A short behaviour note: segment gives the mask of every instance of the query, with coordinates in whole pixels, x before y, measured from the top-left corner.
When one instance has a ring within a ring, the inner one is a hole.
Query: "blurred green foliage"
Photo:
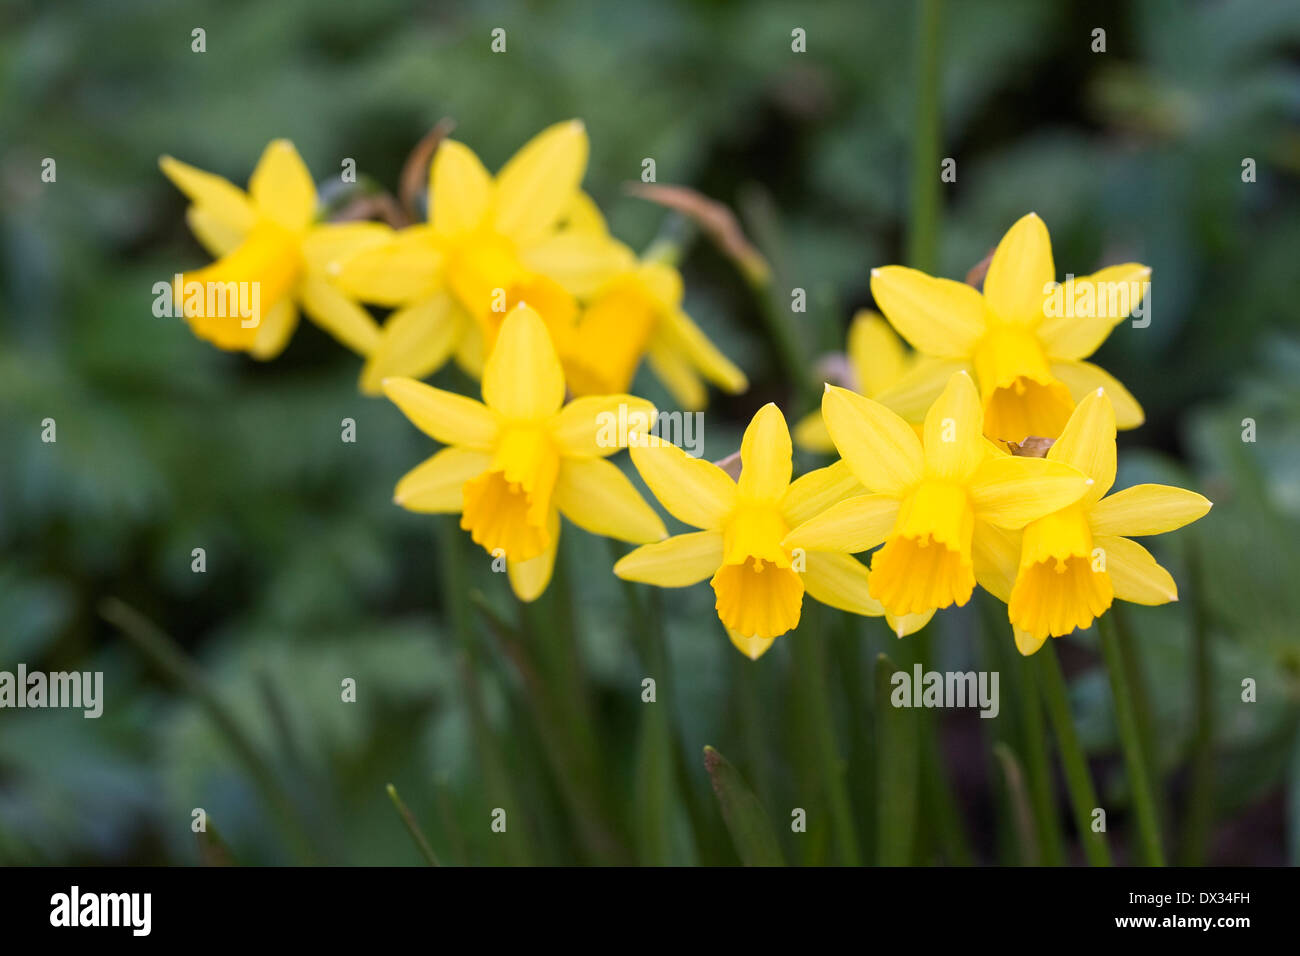
[[[236,863],[419,863],[383,786],[393,781],[445,862],[737,862],[701,754],[715,744],[768,810],[788,861],[844,860],[828,819],[846,809],[874,860],[876,753],[898,743],[874,709],[876,653],[943,669],[1019,663],[973,609],[944,614],[925,640],[899,645],[879,625],[815,610],[758,665],[739,658],[719,629],[708,588],[658,594],[619,585],[607,544],[566,528],[562,578],[525,614],[450,519],[439,522],[392,506],[391,485],[432,448],[390,405],[357,394],[358,359],[304,323],[284,357],[269,366],[218,352],[150,312],[153,283],[204,259],[183,225],[183,201],[155,167],[164,152],[243,183],[267,140],[289,136],[322,183],[350,156],[364,174],[392,187],[409,148],[442,116],[494,167],[537,130],[569,115],[585,119],[593,144],[587,184],[621,238],[643,248],[665,224],[662,212],[621,192],[653,156],[660,181],[688,184],[735,206],[777,270],[776,290],[810,290],[798,338],[807,356],[840,347],[852,308],[867,304],[867,270],[902,256],[915,73],[913,6],[903,2],[421,5],[397,2],[8,2],[0,52],[0,666],[105,671],[105,713],[0,711],[0,863],[198,862],[190,811],[203,806]],[[1300,851],[1300,385],[1296,264],[1300,256],[1300,7],[1268,1],[1220,3],[947,3],[943,33],[943,155],[957,158],[958,180],[943,192],[940,272],[959,279],[1027,209],[1047,220],[1060,274],[1133,259],[1154,267],[1151,327],[1121,326],[1097,357],[1145,403],[1149,423],[1122,438],[1120,485],[1160,479],[1204,491],[1217,505],[1200,525],[1153,546],[1181,584],[1179,606],[1125,609],[1143,671],[1166,794],[1180,803],[1191,740],[1195,615],[1212,635],[1216,728],[1213,862],[1281,862],[1288,805],[1292,861]],[[767,399],[801,412],[745,284],[713,249],[698,243],[685,258],[688,309],[752,376],[748,395],[717,400],[707,416],[706,455],[728,455],[752,412]],[[979,860],[1016,860],[1011,807],[987,745],[1022,733],[953,714],[920,760],[944,763]],[[103,598],[118,597],[175,637],[273,768],[285,816],[201,708],[98,616]],[[1103,800],[1127,832],[1111,704],[1091,633],[1058,642]],[[959,860],[960,847],[923,824],[908,858]],[[844,770],[838,781],[814,741],[829,721]],[[807,808],[808,834],[794,839],[785,807]],[[509,837],[488,830],[492,808],[509,807]],[[640,702],[645,674],[657,674],[658,704]],[[1258,681],[1258,704],[1241,704],[1241,678]],[[507,54],[488,51],[493,27],[507,29]],[[357,680],[357,704],[339,703],[342,678]],[[1197,588],[1186,563],[1191,545],[1205,565]],[[791,28],[807,30],[808,53],[791,53]],[[341,419],[356,419],[358,442],[340,442]],[[207,573],[190,572],[192,548],[206,549]],[[42,419],[56,419],[58,443],[41,442]],[[42,158],[57,160],[57,182],[40,181]],[[1243,158],[1258,163],[1258,182],[1242,183]],[[1107,29],[1107,52],[1090,51],[1097,26]],[[206,30],[206,53],[191,52],[193,28]],[[664,399],[647,375],[637,390]],[[462,603],[475,590],[487,614]]]

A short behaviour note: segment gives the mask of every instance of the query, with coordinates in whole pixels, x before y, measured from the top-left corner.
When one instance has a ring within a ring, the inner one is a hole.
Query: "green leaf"
[[[738,854],[745,866],[777,866],[786,864],[769,819],[762,806],[745,781],[730,763],[714,748],[707,745],[704,749],[705,766],[709,773],[726,824]]]

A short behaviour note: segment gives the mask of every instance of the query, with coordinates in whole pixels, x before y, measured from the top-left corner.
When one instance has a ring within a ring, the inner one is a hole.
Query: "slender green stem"
[[[1102,616],[1099,621],[1100,641],[1114,701],[1117,724],[1136,813],[1142,856],[1145,863],[1152,866],[1163,866],[1165,862],[1155,801],[1151,787],[1151,777],[1146,763],[1130,689],[1112,613]]]
[[[1075,729],[1068,702],[1067,688],[1055,650],[1050,641],[1035,654],[1034,662],[1037,672],[1037,680],[1057,741],[1079,838],[1089,863],[1094,866],[1111,866],[1111,857],[1105,834],[1092,830],[1092,814],[1098,806],[1094,787],[1086,760]]]
[[[846,770],[837,745],[825,666],[822,628],[803,628],[790,637],[798,679],[802,684],[806,703],[812,710],[813,742],[833,824],[833,838],[839,862],[847,866],[860,866],[860,857],[852,806],[845,777]],[[819,613],[813,621],[822,620]]]
[[[1018,740],[1015,748],[1022,759],[1027,791],[1034,811],[1033,818],[1037,828],[1037,848],[1043,865],[1058,866],[1065,864],[1064,843],[1059,824],[1042,708],[1034,688],[1033,674],[1025,659],[1015,650],[1011,640],[1010,626],[1000,605],[991,597],[981,602],[985,625],[991,636],[990,648],[1006,686],[1003,698],[1012,700]]]
[[[913,860],[919,778],[916,713],[913,709],[896,708],[891,705],[892,677],[897,668],[887,655],[880,654],[876,661],[874,703],[878,736],[877,757],[877,831],[876,842],[879,864],[886,866],[908,866]]]
[[[1214,681],[1214,665],[1204,593],[1204,582],[1199,536],[1193,534],[1190,540],[1188,560],[1192,598],[1193,713],[1194,717],[1189,794],[1183,828],[1179,864],[1187,866],[1204,865],[1214,813],[1214,787],[1215,783],[1214,750],[1215,718],[1212,689]]]
[[[1014,825],[1021,854],[1021,864],[1027,866],[1039,866],[1039,857],[1034,814],[1026,792],[1023,770],[1013,751],[1005,742],[999,741],[993,745],[993,754],[1003,774],[1008,800],[1011,806]]]
[[[309,861],[318,862],[317,839],[303,827],[301,814],[276,773],[259,748],[247,734],[232,710],[212,688],[195,662],[172,637],[135,609],[115,598],[107,598],[98,609],[104,619],[118,628],[122,634],[175,684],[195,697],[249,771],[257,784],[297,838],[300,852]]]
[[[939,211],[941,115],[940,108],[942,0],[920,0],[917,34],[916,63],[917,74],[915,111],[913,121],[913,146],[911,188],[911,214],[908,238],[908,265],[933,274],[937,268],[937,246]]]
[[[393,784],[389,783],[386,787],[387,793],[417,847],[429,866],[440,866],[439,861],[410,810],[402,800]]]

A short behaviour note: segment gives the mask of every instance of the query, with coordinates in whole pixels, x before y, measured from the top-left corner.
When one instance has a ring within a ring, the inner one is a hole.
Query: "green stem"
[[[1016,725],[1019,732],[1017,749],[1023,760],[1027,790],[1033,809],[1038,838],[1037,847],[1043,865],[1058,866],[1065,864],[1064,843],[1059,824],[1042,709],[1034,689],[1033,675],[1027,661],[1015,650],[1011,641],[1010,626],[1000,605],[991,597],[981,602],[985,623],[991,636],[991,648],[1005,682],[1009,683],[1003,697],[1014,702]]]
[[[908,239],[908,264],[914,268],[933,274],[936,270],[939,209],[941,117],[940,113],[942,0],[920,0],[916,55],[917,75],[911,186],[911,218]]]
[[[1069,708],[1066,683],[1054,648],[1049,641],[1035,656],[1034,663],[1037,670],[1038,685],[1056,736],[1079,837],[1089,863],[1094,866],[1111,866],[1111,857],[1105,834],[1092,830],[1092,815],[1098,804],[1088,765],[1078,738]]]
[[[386,787],[387,793],[417,847],[429,866],[440,866],[439,861],[409,809],[400,797],[394,785],[390,783]]]
[[[1140,846],[1144,863],[1153,866],[1163,866],[1165,862],[1155,802],[1151,787],[1151,777],[1146,763],[1130,689],[1130,682],[1124,668],[1124,660],[1112,614],[1103,615],[1099,622],[1100,641],[1114,699],[1116,718],[1136,814]]]
[[[898,669],[886,654],[880,654],[876,661],[874,706],[877,717],[877,831],[876,842],[879,864],[883,866],[909,866],[913,858],[919,777],[918,734],[915,710],[893,707],[891,703],[892,676]]]
[[[173,638],[135,609],[115,598],[107,598],[100,604],[99,611],[104,619],[115,626],[140,651],[165,673],[172,682],[195,697],[249,771],[282,819],[288,822],[290,830],[298,839],[300,853],[311,862],[318,862],[317,840],[303,828],[301,814],[271,765],[243,728],[234,713],[206,681],[196,663]]]
[[[823,787],[827,795],[833,828],[833,835],[840,864],[847,866],[861,865],[852,807],[845,778],[845,765],[838,752],[823,654],[823,635],[805,627],[802,634],[797,631],[791,638],[797,679],[802,683],[806,704],[810,707],[814,734],[813,746],[816,752]],[[819,612],[812,620],[820,622],[822,618]]]
[[[1184,822],[1179,863],[1185,866],[1205,865],[1214,811],[1214,737],[1215,719],[1212,690],[1214,679],[1214,666],[1204,594],[1202,562],[1198,536],[1193,535],[1189,544],[1188,564],[1192,596],[1192,612],[1193,710],[1195,725],[1191,744],[1192,752],[1189,794]]]

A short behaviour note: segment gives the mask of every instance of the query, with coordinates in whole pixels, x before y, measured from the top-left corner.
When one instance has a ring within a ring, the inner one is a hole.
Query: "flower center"
[[[743,637],[769,639],[783,634],[797,626],[800,618],[804,586],[800,573],[792,567],[791,554],[779,544],[789,530],[776,506],[750,502],[740,504],[724,523],[724,561],[711,580],[716,596],[716,608],[723,624]]]
[[[1085,628],[1109,607],[1114,597],[1112,582],[1105,570],[1104,553],[1095,553],[1086,513],[1082,507],[1074,505],[1030,523],[1024,531],[1020,568],[1010,597],[1009,616],[1012,623],[1041,641],[1049,636],[1062,636],[1078,628]]]
[[[955,483],[926,479],[903,499],[893,533],[872,559],[869,593],[896,617],[967,603],[972,593],[975,582],[971,549],[974,526],[974,514],[965,488]]]
[[[1068,388],[1051,374],[1050,366],[1041,345],[1033,331],[1023,326],[990,321],[990,329],[975,349],[974,364],[984,401],[984,434],[993,439],[1018,442],[1029,436],[1058,438],[1074,407]]]
[[[512,562],[523,562],[544,553],[551,544],[547,526],[559,464],[559,456],[546,431],[533,423],[508,427],[501,436],[490,469],[464,483],[461,527],[471,533],[472,539],[492,555],[499,551]]]
[[[174,293],[181,305],[181,311],[197,336],[224,349],[248,349],[255,342],[264,317],[277,302],[293,288],[302,272],[303,263],[298,240],[292,232],[269,220],[259,221],[236,248],[206,267],[184,275]]]

